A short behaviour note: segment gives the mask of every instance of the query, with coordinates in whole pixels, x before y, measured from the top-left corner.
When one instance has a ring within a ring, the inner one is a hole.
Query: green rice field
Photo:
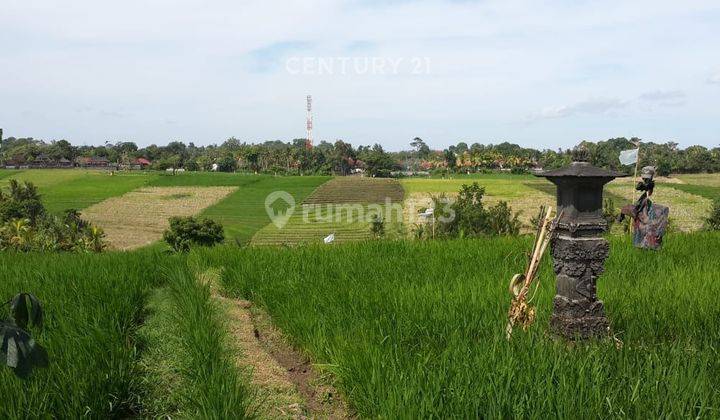
[[[548,261],[541,269],[542,286],[536,299],[540,318],[527,334],[520,333],[509,343],[503,334],[509,298],[505,284],[524,262],[529,240],[369,243],[333,248],[226,250],[214,262],[225,266],[223,285],[227,293],[256,301],[269,311],[277,325],[292,337],[292,341],[338,378],[342,389],[362,417],[449,418],[506,417],[717,417],[720,400],[720,364],[716,355],[720,337],[720,309],[713,298],[720,290],[715,276],[720,269],[719,260],[707,261],[707,250],[720,242],[718,234],[672,237],[661,254],[633,250],[626,239],[614,239],[606,273],[599,280],[599,296],[604,299],[620,348],[612,341],[567,346],[546,336],[554,286]]]
[[[227,196],[199,213],[225,225],[227,240],[220,246],[172,255],[163,245],[99,254],[0,254],[0,303],[21,291],[34,293],[43,303],[46,321],[43,330],[33,330],[33,337],[47,350],[51,364],[24,380],[0,366],[0,418],[557,418],[720,418],[720,309],[714,297],[720,293],[720,233],[701,231],[701,223],[720,185],[720,175],[686,176],[658,183],[656,201],[670,204],[674,222],[690,228],[670,230],[660,253],[633,249],[628,235],[609,235],[611,254],[597,288],[612,324],[612,338],[569,344],[548,334],[555,284],[551,261],[544,259],[539,272],[540,286],[533,300],[539,317],[527,332],[517,331],[509,342],[504,333],[510,299],[506,286],[513,274],[524,271],[532,237],[413,241],[410,235],[391,233],[404,227],[391,223],[383,240],[372,237],[367,220],[323,220],[324,212],[307,224],[297,209],[283,229],[278,229],[267,215],[265,197],[276,190],[289,192],[297,204],[383,206],[386,198],[404,205],[403,223],[411,205],[421,206],[430,194],[455,193],[462,183],[476,181],[486,187],[488,203],[506,199],[513,208],[534,214],[539,203],[554,203],[552,184],[534,177],[499,174],[439,179],[382,180],[365,178],[297,177],[210,173],[167,174],[151,172],[115,173],[74,170],[0,171],[3,186],[11,177],[35,182],[48,208],[55,213],[71,207],[83,209],[143,188],[202,187],[237,187]],[[632,181],[619,181],[607,187],[617,206],[632,199]],[[345,407],[332,416],[323,406],[337,403]],[[324,246],[322,237],[336,232],[337,242]]]

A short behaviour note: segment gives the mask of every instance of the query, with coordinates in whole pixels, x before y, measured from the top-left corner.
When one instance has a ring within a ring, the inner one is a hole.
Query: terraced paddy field
[[[409,227],[418,222],[417,211],[431,205],[430,195],[444,193],[450,196],[456,196],[461,185],[477,182],[486,189],[486,202],[491,205],[499,201],[507,201],[514,211],[521,211],[520,219],[526,225],[525,232],[529,231],[530,218],[537,214],[539,205],[555,205],[555,186],[544,179],[528,175],[480,174],[476,175],[462,175],[448,179],[428,178],[424,179],[414,178],[400,180],[407,193],[405,203],[405,220]],[[717,197],[720,192],[720,176],[716,174],[698,176],[694,175],[658,180],[654,195],[655,202],[670,206],[670,217],[673,228],[682,231],[689,232],[701,229],[710,209],[712,197]],[[605,187],[605,199],[612,199],[617,209],[632,202],[635,180],[629,177],[616,179]],[[703,184],[690,184],[690,182],[703,182]]]
[[[270,224],[259,231],[253,238],[252,243],[258,245],[294,245],[306,243],[321,243],[324,237],[334,233],[336,242],[344,242],[371,239],[370,222],[373,214],[381,214],[386,223],[386,231],[392,232],[402,222],[402,205],[404,193],[402,187],[396,180],[364,177],[337,177],[322,185],[292,210],[285,224]]]
[[[265,175],[193,173],[173,176],[160,176],[153,181],[152,185],[157,186],[236,186],[237,190],[224,199],[203,211],[201,215],[221,222],[225,228],[226,237],[229,241],[248,242],[260,229],[272,223],[265,206],[265,200],[268,195],[277,191],[284,191],[291,195],[297,204],[302,202],[319,186],[328,181],[331,177],[319,176],[287,177],[277,177]]]
[[[83,211],[83,217],[98,226],[102,226],[110,246],[116,249],[127,250],[149,245],[162,239],[162,234],[169,226],[169,218],[177,216],[191,216],[199,214],[204,210],[236,191],[237,187],[144,187],[118,197],[114,197],[92,206]]]
[[[58,215],[68,209],[76,209],[81,210],[108,198],[122,195],[128,192],[146,185],[156,177],[157,173],[139,172],[117,172],[111,176],[110,172],[102,170],[60,169],[34,169],[30,170],[9,170],[4,173],[0,173],[0,177],[4,181],[15,178],[19,181],[30,182],[37,186],[47,210]]]
[[[438,241],[365,241],[370,235],[368,223],[353,212],[351,220],[326,220],[324,207],[305,224],[302,210],[295,210],[283,230],[272,225],[264,203],[268,194],[286,190],[296,202],[319,206],[345,204],[353,211],[385,208],[385,199],[407,203],[407,194],[454,193],[461,184],[475,180],[487,187],[488,200],[538,200],[526,206],[532,215],[541,199],[552,203],[553,187],[537,177],[503,175],[394,181],[368,178],[280,177],[233,174],[129,174],[119,177],[81,171],[28,171],[54,209],[61,209],[70,195],[86,205],[86,215],[109,227],[124,219],[117,232],[135,237],[161,232],[160,222],[177,211],[207,215],[225,223],[227,231],[264,245],[310,243],[300,247],[236,247],[231,234],[225,245],[174,256],[154,248],[101,254],[0,254],[0,303],[22,290],[36,294],[45,306],[45,328],[32,334],[48,351],[50,366],[21,381],[7,368],[0,368],[0,418],[353,418],[610,418],[718,418],[720,404],[719,377],[720,310],[715,297],[720,291],[718,233],[669,231],[662,252],[646,252],[632,248],[627,237],[611,237],[611,253],[597,288],[613,326],[613,337],[603,341],[570,344],[550,338],[547,328],[555,283],[550,260],[544,259],[539,273],[540,285],[535,299],[539,318],[526,334],[519,331],[509,343],[503,334],[509,302],[506,282],[526,265],[530,236]],[[696,210],[711,197],[715,180],[680,178],[683,183],[659,181],[656,201],[675,200]],[[632,193],[632,181],[619,181],[608,188],[621,201]],[[339,401],[348,408],[338,417],[323,415],[326,404]],[[340,245],[324,246],[321,238],[335,231]],[[63,192],[45,194],[42,188]],[[684,186],[702,188],[695,193]]]
[[[137,212],[139,218],[149,211],[164,216],[174,214],[172,207],[177,205],[177,200],[164,200],[159,204],[169,208],[161,211],[156,206],[151,211],[136,207],[141,203],[136,202],[130,207],[123,209],[124,203],[113,199],[146,187],[234,187],[233,192],[209,206],[196,209],[200,214],[217,220],[224,225],[227,240],[246,242],[259,230],[271,222],[264,205],[265,197],[274,191],[285,191],[292,195],[297,202],[301,202],[320,185],[331,178],[322,176],[282,177],[228,173],[182,173],[174,175],[155,172],[116,172],[112,177],[108,171],[98,170],[89,171],[77,169],[61,170],[0,170],[0,179],[6,182],[10,178],[31,182],[37,186],[48,211],[58,214],[69,208],[89,211],[92,218],[107,230],[115,231],[116,244],[122,230],[126,231],[122,236],[145,233],[151,237],[157,238],[157,230],[161,227],[156,222],[146,226],[129,226],[127,218],[132,215],[120,213]],[[127,245],[132,247],[147,242],[147,238]],[[149,197],[145,194],[139,197]]]
[[[432,178],[421,179],[415,178],[402,179],[401,184],[406,189],[405,210],[405,222],[409,227],[423,222],[417,215],[419,211],[431,206],[431,195],[445,194],[454,198],[462,185],[477,182],[485,188],[486,194],[484,200],[489,206],[501,201],[507,201],[514,211],[520,211],[520,221],[529,226],[531,218],[537,214],[540,205],[555,205],[555,187],[546,180],[528,175],[479,174],[477,175],[463,175],[456,177],[444,179]]]
[[[112,177],[108,171],[73,170],[0,170],[0,178],[4,183],[11,178],[36,183],[48,210],[56,214],[71,208],[83,210],[145,187],[235,187],[234,191],[220,200],[200,210],[200,214],[217,220],[224,225],[227,241],[268,245],[309,243],[316,242],[334,232],[338,242],[368,239],[370,214],[380,212],[385,216],[388,237],[408,236],[415,225],[423,222],[417,214],[431,204],[430,195],[444,193],[454,196],[462,184],[476,181],[486,188],[486,203],[491,205],[499,201],[507,201],[527,227],[523,231],[529,232],[530,218],[536,214],[539,205],[554,205],[555,187],[546,180],[529,175],[489,174],[457,175],[450,178],[412,178],[397,180],[351,177],[334,178],[321,176],[289,177],[226,173],[184,173],[173,175],[155,172],[116,172]],[[670,206],[672,226],[681,231],[692,231],[700,229],[709,210],[711,201],[720,194],[720,174],[682,175],[669,179],[659,179],[655,194],[656,201]],[[298,205],[287,224],[280,229],[273,224],[265,206],[265,198],[275,191],[286,191]],[[605,196],[612,199],[618,208],[630,202],[633,196],[633,181],[628,178],[617,180],[607,186]],[[386,199],[402,204],[402,210],[386,206]],[[113,224],[112,216],[101,218],[109,226]],[[326,206],[343,205],[348,208],[330,209]]]

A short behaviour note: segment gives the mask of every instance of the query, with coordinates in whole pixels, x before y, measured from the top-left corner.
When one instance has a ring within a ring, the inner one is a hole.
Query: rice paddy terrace
[[[327,235],[334,234],[336,242],[345,242],[369,239],[371,235],[370,230],[370,222],[373,214],[380,214],[387,222],[386,229],[392,230],[402,219],[402,207],[404,190],[398,181],[391,179],[360,177],[339,177],[327,182],[319,187],[298,206],[294,208],[286,224],[281,226],[269,224],[255,235],[252,242],[257,245],[294,245],[304,243],[320,243]]]
[[[400,180],[363,177],[325,177],[321,176],[279,177],[264,175],[209,173],[185,173],[172,176],[154,172],[118,172],[113,175],[103,171],[73,170],[0,170],[0,178],[5,182],[11,178],[32,182],[37,185],[48,210],[56,214],[71,208],[81,210],[90,219],[106,229],[111,246],[120,249],[130,249],[157,241],[170,216],[196,214],[212,218],[224,224],[227,241],[260,245],[292,245],[321,242],[324,237],[334,233],[337,243],[370,239],[370,221],[373,214],[381,214],[385,222],[386,236],[393,238],[407,237],[416,224],[421,223],[417,213],[431,204],[431,195],[444,194],[453,197],[464,183],[478,182],[486,188],[485,201],[489,206],[499,201],[507,201],[514,211],[519,211],[521,220],[527,227],[540,205],[554,205],[555,187],[545,180],[527,175],[493,174],[456,175],[451,178],[409,178]],[[691,232],[701,228],[714,198],[720,196],[720,174],[703,174],[658,179],[654,199],[670,207],[671,228],[678,231]],[[293,199],[295,206],[282,226],[274,225],[264,201],[273,192],[287,192]],[[613,181],[606,187],[605,194],[618,208],[633,200],[633,180],[626,178]]]
[[[0,297],[4,300],[21,290],[35,293],[45,306],[46,327],[33,335],[49,352],[51,364],[22,382],[6,369],[0,371],[0,418],[348,418],[507,418],[672,417],[717,418],[720,405],[718,284],[720,237],[713,232],[669,232],[662,252],[634,250],[627,236],[611,235],[611,253],[597,287],[612,324],[613,339],[569,346],[549,339],[546,331],[554,292],[552,263],[543,260],[536,300],[538,320],[508,343],[504,333],[508,303],[507,280],[526,265],[530,237],[439,241],[371,240],[367,214],[403,202],[405,217],[413,200],[425,200],[429,194],[455,194],[461,184],[476,181],[486,187],[488,202],[502,200],[532,216],[540,203],[553,204],[553,186],[535,177],[503,175],[458,176],[452,179],[405,179],[401,181],[355,177],[277,177],[260,175],[189,173],[172,176],[156,173],[109,174],[89,171],[0,171],[3,185],[10,178],[34,181],[52,213],[75,207],[106,228],[117,248],[138,249],[100,254],[0,254]],[[659,181],[655,200],[669,205],[681,229],[697,230],[708,204],[720,191],[719,175],[690,175]],[[168,215],[201,214],[225,224],[226,245],[180,255],[163,252],[162,246],[143,246],[156,240]],[[266,196],[279,190],[288,193],[297,205],[281,230],[274,225],[267,212]],[[606,195],[620,205],[632,198],[632,181],[611,183]],[[235,242],[251,240],[258,245],[309,244],[305,246],[236,247]],[[322,237],[334,232],[342,246],[323,246]],[[124,245],[116,238],[123,232],[138,242]],[[390,235],[401,223],[389,219],[386,237]],[[326,218],[340,206],[341,219]],[[303,206],[312,209],[305,221]]]

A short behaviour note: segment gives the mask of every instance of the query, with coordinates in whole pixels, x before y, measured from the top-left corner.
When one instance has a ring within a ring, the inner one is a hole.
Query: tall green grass
[[[518,332],[509,343],[503,335],[509,299],[506,286],[512,274],[522,271],[530,245],[529,238],[426,242],[380,242],[294,249],[219,249],[207,251],[201,258],[208,265],[226,265],[223,286],[230,294],[247,297],[267,308],[277,325],[317,361],[335,373],[351,405],[364,417],[418,418],[481,417],[581,418],[594,417],[720,417],[720,309],[716,297],[720,292],[718,247],[720,236],[716,234],[670,235],[662,252],[646,252],[632,248],[627,237],[613,238],[606,273],[600,278],[598,294],[604,301],[616,335],[624,344],[618,349],[613,340],[569,345],[546,335],[555,281],[548,260],[539,272],[542,283],[535,301],[539,317],[528,333]]]
[[[162,418],[243,418],[252,416],[253,395],[244,382],[250,376],[238,371],[233,361],[237,356],[229,343],[221,309],[211,297],[209,287],[197,281],[185,264],[179,264],[166,272],[167,287],[158,290],[151,300],[149,318],[140,335],[148,348],[141,360],[143,384],[142,395],[143,417]]]
[[[173,265],[176,258],[149,252],[117,253],[104,255],[86,254],[0,254],[0,300],[5,301],[17,292],[24,291],[35,294],[44,306],[46,321],[43,331],[33,336],[49,353],[50,363],[48,368],[35,370],[28,381],[18,380],[9,369],[0,366],[0,418],[37,418],[46,417],[65,418],[123,416],[132,413],[137,407],[136,389],[139,385],[135,368],[137,353],[135,334],[137,327],[143,316],[143,308],[148,291],[159,283],[159,266],[164,262]]]

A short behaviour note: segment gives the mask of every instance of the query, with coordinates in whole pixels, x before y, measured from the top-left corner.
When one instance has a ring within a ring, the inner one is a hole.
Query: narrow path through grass
[[[218,289],[220,282],[219,269],[209,269],[198,275],[198,280],[210,289],[214,300],[218,302],[230,340],[235,350],[235,363],[239,370],[250,372],[254,403],[253,410],[258,417],[267,419],[286,418],[348,418],[347,408],[335,390],[327,381],[320,377],[307,358],[296,351],[273,326],[269,316],[249,301],[242,299],[233,299],[222,296]]]

